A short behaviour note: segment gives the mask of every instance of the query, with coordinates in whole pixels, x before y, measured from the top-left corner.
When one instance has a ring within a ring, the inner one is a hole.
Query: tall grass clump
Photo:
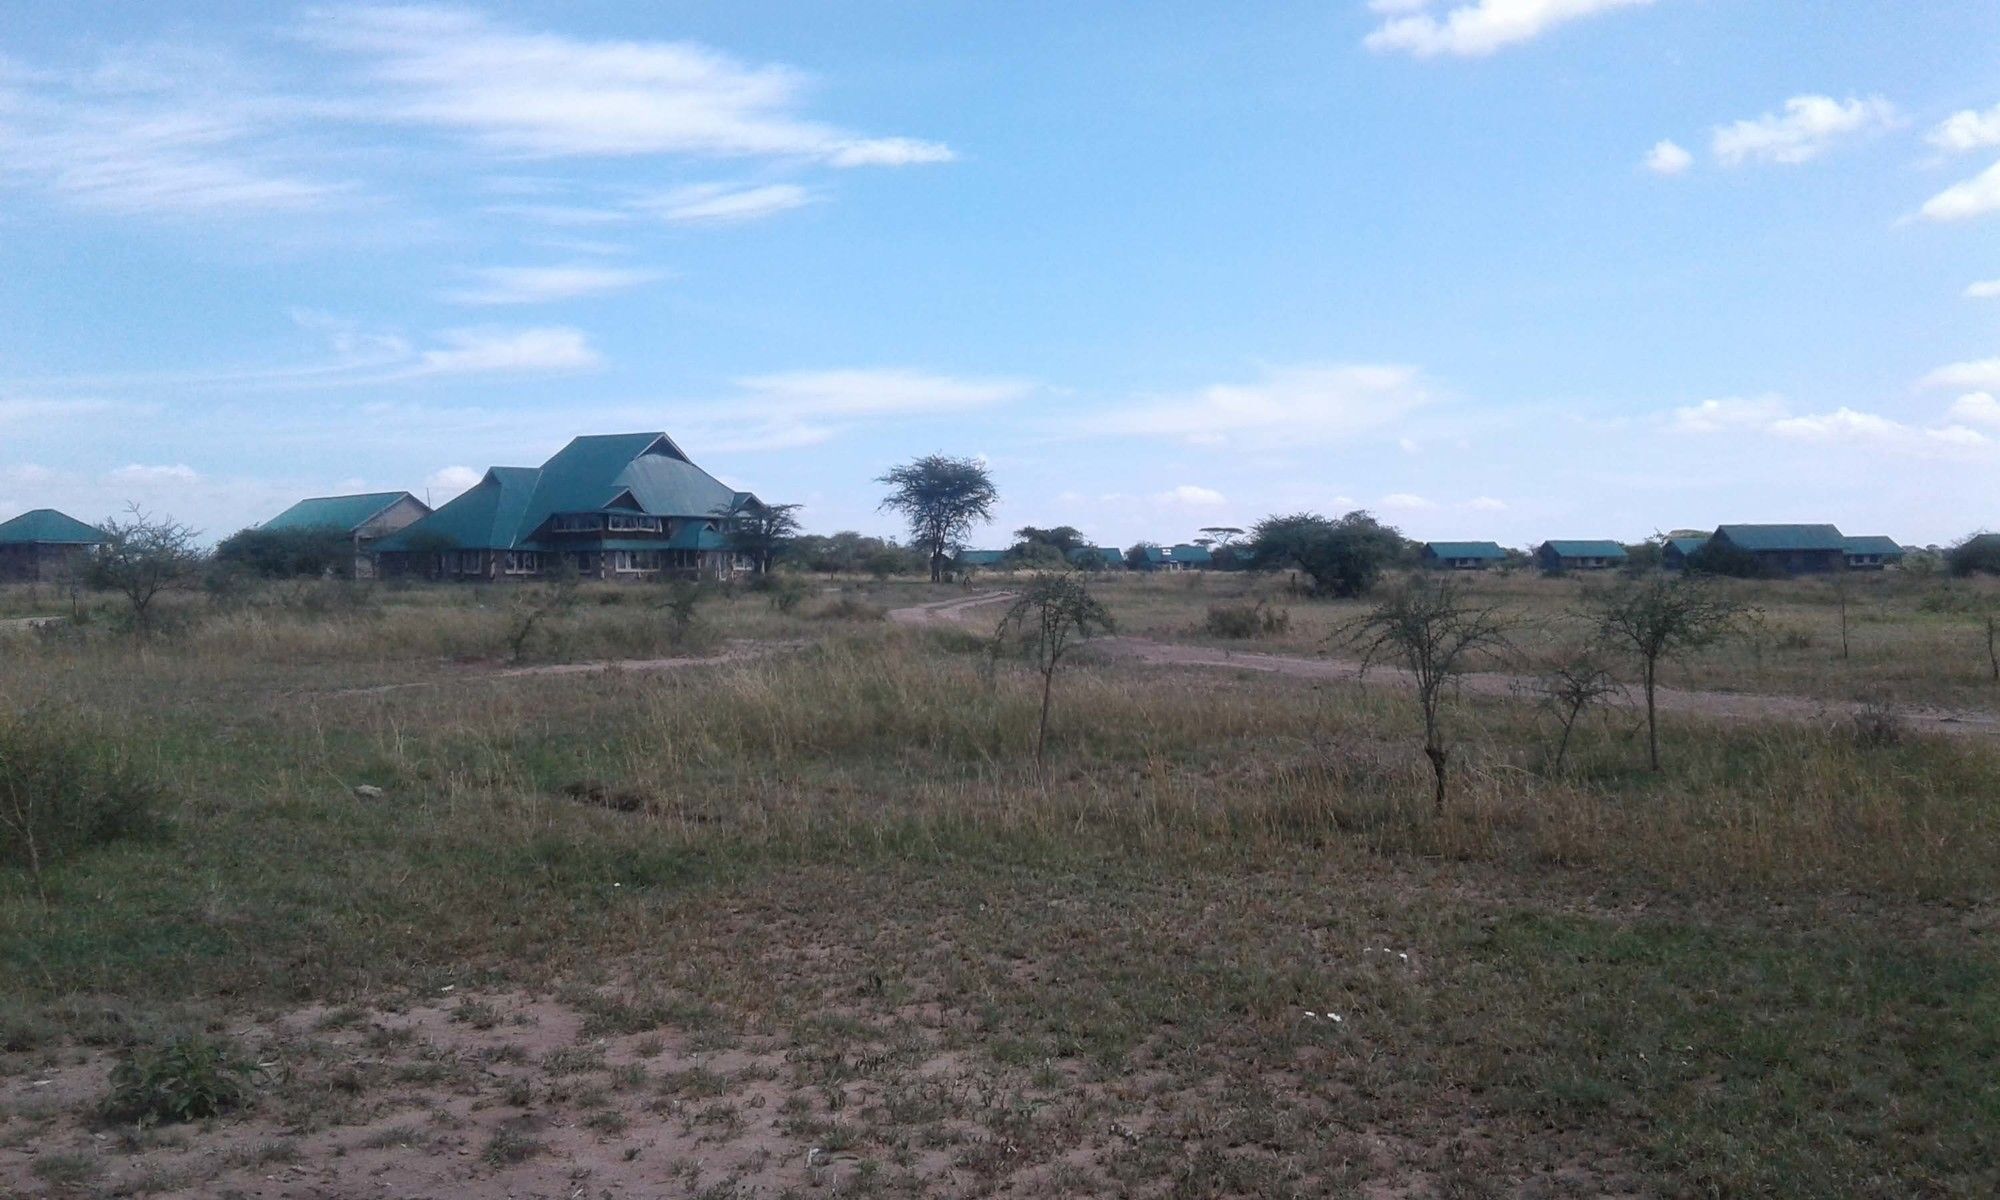
[[[47,867],[89,848],[153,830],[157,824],[161,788],[126,762],[108,735],[74,716],[49,709],[0,714],[0,866],[25,868],[39,881]]]

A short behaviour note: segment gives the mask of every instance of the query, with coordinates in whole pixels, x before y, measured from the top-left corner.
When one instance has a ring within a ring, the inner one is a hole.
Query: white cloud
[[[1195,508],[1215,508],[1228,504],[1227,498],[1220,491],[1197,485],[1183,484],[1161,493],[1154,498],[1160,503]]]
[[[1370,9],[1388,19],[1364,39],[1365,47],[1379,53],[1401,51],[1423,58],[1447,55],[1462,57],[1484,56],[1511,45],[1526,42],[1555,27],[1602,12],[1649,5],[1653,0],[1473,0],[1448,10],[1441,18],[1421,11],[1429,5],[1403,0],[1372,0]]]
[[[452,465],[437,469],[424,480],[424,489],[428,496],[428,502],[434,506],[440,505],[476,485],[483,477],[483,473],[477,469],[462,465]]]
[[[1509,506],[1503,501],[1493,497],[1481,496],[1466,502],[1463,507],[1473,511],[1496,512],[1507,510]]]
[[[601,359],[581,331],[563,326],[506,331],[473,329],[447,331],[439,336],[445,346],[424,351],[405,374],[423,376],[564,371],[598,367]]]
[[[1977,176],[1948,188],[1929,199],[1921,208],[1920,215],[1926,219],[1941,222],[1968,219],[2000,211],[2000,162],[1996,162]]]
[[[749,411],[770,414],[858,417],[968,411],[1020,399],[1034,388],[1028,381],[997,378],[961,378],[902,368],[854,368],[786,372],[742,378],[735,382],[744,394],[730,403],[731,411]]]
[[[1389,426],[1434,400],[1418,369],[1402,365],[1333,364],[1268,368],[1252,383],[1216,384],[1191,394],[1162,396],[1131,407],[1081,417],[1064,425],[1065,430],[1093,435],[1162,437],[1207,446],[1235,443],[1284,447],[1347,441]]]
[[[2000,401],[1991,393],[1982,391],[1962,395],[1952,405],[1948,413],[1951,419],[1961,422],[2000,428]]]
[[[1711,399],[1672,410],[1667,419],[1668,428],[1677,433],[1702,434],[1763,427],[1790,415],[1783,398],[1767,394],[1758,396]]]
[[[2000,145],[2000,104],[1984,111],[1964,110],[1953,114],[1933,129],[1925,138],[1932,146],[1947,153],[1963,153]]]
[[[1949,388],[1990,389],[2000,390],[2000,357],[1949,364],[1927,374],[1920,382],[1920,386]]]
[[[1383,496],[1378,502],[1378,506],[1386,510],[1405,511],[1420,511],[1437,509],[1437,503],[1422,496],[1410,493],[1394,493]]]
[[[1693,164],[1693,155],[1672,140],[1661,140],[1654,145],[1643,160],[1645,168],[1660,176],[1674,176],[1684,172]]]
[[[1894,107],[1881,97],[1855,98],[1840,101],[1824,95],[1801,95],[1786,100],[1783,113],[1766,113],[1755,119],[1738,121],[1715,129],[1711,149],[1717,160],[1728,167],[1752,161],[1799,164],[1820,156],[1843,137],[1891,127],[1898,120]]]
[[[113,482],[149,485],[198,482],[201,478],[199,473],[185,464],[163,465],[148,465],[133,463],[115,469],[107,473],[107,479]]]
[[[2000,279],[1975,282],[1967,286],[1963,294],[1967,299],[1985,299],[2000,298]]]
[[[715,224],[754,221],[814,203],[815,195],[803,187],[791,184],[752,186],[713,183],[680,187],[641,203],[638,207],[673,224]]]
[[[1878,445],[1889,448],[1917,451],[1939,448],[1983,448],[1991,444],[1985,435],[1959,424],[1928,428],[1913,426],[1879,415],[1842,407],[1831,413],[1789,418],[1773,422],[1768,431],[1779,437],[1816,442],[1841,442]]]
[[[71,399],[49,398],[0,398],[0,430],[12,426],[40,425],[49,423],[73,421],[79,418],[107,413],[117,407],[110,402],[91,398]]]
[[[500,152],[546,157],[681,154],[807,158],[840,167],[948,161],[952,151],[937,142],[863,136],[805,118],[797,111],[808,80],[788,66],[751,66],[696,42],[594,41],[510,29],[470,11],[440,8],[355,6],[320,11],[309,18],[304,34],[317,44],[360,57],[381,98],[372,111],[383,119],[457,130]]]
[[[627,290],[662,278],[658,271],[586,265],[569,265],[546,267],[495,267],[478,269],[470,273],[481,283],[479,287],[447,293],[445,298],[455,303],[480,306],[542,303],[607,294]]]

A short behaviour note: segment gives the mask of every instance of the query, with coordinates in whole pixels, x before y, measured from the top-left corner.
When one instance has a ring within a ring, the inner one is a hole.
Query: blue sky
[[[1119,546],[1291,510],[1369,508],[1418,537],[1628,537],[1725,521],[1821,520],[1925,543],[2000,524],[2000,11],[1988,0],[1321,0],[1317,3],[515,3],[430,7],[74,1],[0,8],[0,515],[47,504],[95,519],[136,501],[221,536],[313,493],[406,487],[441,502],[490,464],[535,464],[576,433],[662,428],[725,481],[805,506],[808,527],[893,532],[873,477],[931,450],[986,456],[1004,496],[996,528],[1065,522]]]

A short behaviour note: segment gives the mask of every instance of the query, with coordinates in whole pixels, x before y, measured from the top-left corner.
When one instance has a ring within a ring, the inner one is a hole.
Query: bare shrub
[[[1044,765],[1047,728],[1052,698],[1053,678],[1074,640],[1112,631],[1115,624],[1110,614],[1090,593],[1081,576],[1073,571],[1037,575],[1017,598],[996,630],[994,641],[995,654],[1011,631],[1026,640],[1043,680],[1035,749],[1037,767]]]
[[[1907,740],[1909,732],[1904,716],[1891,704],[1881,697],[1870,697],[1862,701],[1853,715],[1850,729],[1857,744],[1865,748],[1880,748],[1898,745]]]
[[[1260,598],[1253,604],[1218,604],[1209,606],[1202,628],[1205,634],[1215,637],[1240,640],[1254,639],[1281,635],[1289,630],[1291,622],[1290,610],[1272,607],[1267,598]]]
[[[1542,709],[1554,718],[1561,730],[1552,759],[1553,771],[1562,772],[1575,728],[1587,711],[1623,694],[1624,689],[1601,663],[1596,648],[1587,646],[1573,652],[1542,675],[1537,684]]]

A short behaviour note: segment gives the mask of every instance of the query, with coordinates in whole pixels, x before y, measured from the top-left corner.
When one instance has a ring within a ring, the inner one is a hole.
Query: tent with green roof
[[[1627,552],[1621,543],[1608,539],[1550,539],[1537,547],[1535,553],[1537,564],[1542,570],[1550,572],[1602,570],[1623,566],[1627,560]]]
[[[101,530],[56,510],[44,508],[29,511],[0,523],[0,581],[21,582],[53,582],[81,567],[94,547],[106,540]]]
[[[1458,570],[1480,570],[1505,561],[1506,553],[1498,544],[1490,541],[1441,541],[1423,543],[1420,556],[1426,566]]]

